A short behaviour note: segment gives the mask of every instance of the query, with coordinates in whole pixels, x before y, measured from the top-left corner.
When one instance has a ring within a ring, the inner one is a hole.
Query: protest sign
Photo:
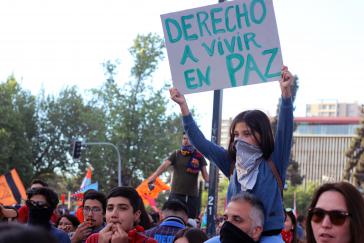
[[[272,0],[237,0],[161,15],[168,56],[174,86],[183,94],[193,93],[272,81],[279,79],[282,59],[277,27]]]

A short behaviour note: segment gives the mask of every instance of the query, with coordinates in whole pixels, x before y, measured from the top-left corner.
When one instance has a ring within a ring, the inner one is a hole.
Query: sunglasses
[[[27,200],[26,202],[29,206],[30,205],[41,208],[47,208],[49,207],[48,203],[40,201]]]
[[[309,209],[309,216],[312,218],[310,219],[316,223],[318,223],[322,222],[325,217],[325,215],[328,215],[332,224],[339,226],[344,224],[346,220],[346,218],[350,216],[350,213],[344,211],[336,210],[327,211],[323,209],[319,208],[313,208]]]

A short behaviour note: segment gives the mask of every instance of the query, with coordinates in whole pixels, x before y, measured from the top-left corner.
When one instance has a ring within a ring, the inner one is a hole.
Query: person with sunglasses
[[[307,232],[307,243],[360,243],[364,242],[364,235],[363,231],[364,227],[364,201],[359,191],[352,185],[346,182],[340,182],[338,183],[330,183],[322,185],[315,193],[308,211],[307,224],[306,228]]]
[[[38,226],[48,231],[53,237],[57,239],[58,243],[71,243],[70,239],[67,234],[63,231],[53,226],[50,221],[51,217],[59,202],[58,196],[52,189],[44,187],[39,188],[35,188],[28,191],[26,204],[29,209],[29,214],[28,223],[29,225]]]

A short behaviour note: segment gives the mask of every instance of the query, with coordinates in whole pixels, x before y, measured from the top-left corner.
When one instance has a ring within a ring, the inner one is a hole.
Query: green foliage
[[[111,142],[119,148],[122,159],[122,172],[123,184],[137,186],[142,179],[150,175],[160,164],[163,159],[180,144],[182,129],[179,115],[174,113],[167,115],[166,108],[169,101],[164,95],[167,91],[165,86],[160,89],[156,90],[150,77],[157,68],[159,62],[164,56],[162,39],[153,33],[146,35],[138,35],[129,51],[135,62],[131,70],[132,78],[121,85],[114,80],[119,62],[106,61],[104,65],[106,80],[100,89],[94,90],[87,96],[87,101],[78,91],[77,87],[67,87],[57,95],[44,95],[44,91],[37,97],[31,95],[20,87],[12,75],[6,82],[0,84],[0,111],[2,115],[0,121],[0,173],[4,173],[15,167],[26,185],[35,177],[44,179],[60,190],[70,190],[75,191],[79,187],[89,164],[93,167],[93,181],[98,180],[101,190],[107,191],[112,187],[117,185],[117,156],[112,147],[96,146],[87,146],[82,152],[80,160],[73,160],[69,154],[71,141],[76,138],[81,138],[88,142]]]
[[[16,168],[20,175],[24,178],[28,178],[32,176],[33,172],[33,168],[29,163],[32,159],[32,146],[36,132],[36,106],[35,97],[28,92],[22,89],[19,84],[15,79],[14,76],[10,76],[6,82],[0,84],[0,167],[0,174],[7,172],[13,168]]]
[[[288,183],[288,187],[284,190],[283,195],[284,193],[284,204],[285,208],[293,208],[294,206],[294,193],[296,193],[296,205],[297,213],[300,214],[305,215],[311,202],[312,198],[313,195],[318,185],[314,183],[308,183],[305,187],[304,185],[292,186],[291,183]]]
[[[347,160],[346,165],[344,172],[344,179],[349,180],[353,177],[354,178],[354,182],[356,186],[361,188],[362,191],[364,191],[364,117],[361,122],[361,127],[357,129],[357,136],[353,138],[350,147],[346,153]]]
[[[134,78],[122,86],[118,85],[113,78],[116,73],[117,63],[109,61],[103,64],[109,77],[101,89],[93,91],[96,96],[96,100],[101,101],[100,109],[106,114],[106,125],[108,129],[107,139],[118,146],[123,158],[122,173],[122,180],[124,185],[131,185],[136,186],[140,183],[142,179],[150,175],[160,164],[163,159],[180,144],[180,135],[182,131],[180,124],[180,118],[176,114],[166,115],[166,108],[168,101],[163,95],[166,91],[166,87],[155,91],[151,81],[146,80],[155,70],[159,60],[163,59],[163,54],[162,50],[163,46],[161,39],[155,35],[150,34],[145,36],[138,35],[130,51],[134,58],[135,62],[134,66],[131,71]],[[105,161],[103,166],[99,166],[97,172],[104,176],[116,173],[115,166],[110,164],[106,165],[107,161]],[[112,185],[116,183],[110,180],[107,184]],[[106,171],[113,167],[115,171]],[[98,163],[93,160],[93,165]]]
[[[225,176],[222,176],[224,177],[219,179],[218,190],[217,213],[217,215],[223,215],[224,213],[225,207],[226,197],[229,181]],[[203,211],[207,206],[208,191],[206,189],[202,194],[202,198],[201,211]]]

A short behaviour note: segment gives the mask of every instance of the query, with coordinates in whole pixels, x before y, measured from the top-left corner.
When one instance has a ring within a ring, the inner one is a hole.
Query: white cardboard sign
[[[282,63],[281,51],[277,27],[272,0],[236,0],[162,15],[161,16],[165,40],[174,87],[184,94],[239,86],[279,80]]]

